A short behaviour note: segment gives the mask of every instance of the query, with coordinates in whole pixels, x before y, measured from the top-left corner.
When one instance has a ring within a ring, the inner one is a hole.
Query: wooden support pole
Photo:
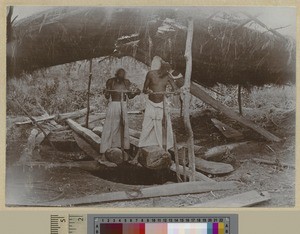
[[[228,117],[235,120],[241,124],[252,129],[261,135],[266,139],[270,141],[279,142],[282,140],[276,136],[258,125],[240,115],[225,105],[219,102],[206,93],[204,89],[199,85],[193,82],[191,85],[191,94],[200,99],[205,103],[211,106],[215,109],[221,112]],[[183,85],[184,83],[185,82],[181,79],[177,79],[176,83],[179,87]]]
[[[190,114],[189,110],[191,97],[190,90],[191,85],[192,63],[192,51],[193,29],[193,19],[189,18],[188,21],[187,37],[186,44],[185,56],[186,62],[186,68],[184,86],[183,85],[184,94],[183,92],[184,98],[184,106],[183,104],[184,110],[184,120],[185,128],[188,134],[188,138],[187,143],[188,149],[189,167],[191,172],[192,170],[192,173],[190,177],[190,181],[195,181],[195,165],[194,144],[193,133],[190,120]]]
[[[242,88],[240,84],[238,86],[238,99],[239,111],[240,115],[243,115],[242,111],[242,107],[241,92],[241,88]]]
[[[185,170],[184,172],[184,167],[182,165],[178,165],[178,170],[177,167],[176,163],[172,162],[172,165],[170,166],[170,170],[181,175],[188,174],[189,176],[192,172],[189,170]],[[216,181],[210,178],[199,172],[197,172],[196,171],[195,176],[196,181],[203,181],[214,182],[218,183]],[[183,180],[179,181],[182,182],[182,181]]]
[[[84,125],[88,128],[89,121],[90,105],[90,89],[91,85],[92,73],[92,59],[90,59],[89,62],[90,67],[88,68],[90,68],[89,71],[90,71],[88,84],[87,97],[87,110],[86,121],[86,125]]]
[[[174,150],[175,162],[176,174],[178,182],[182,182],[182,180],[180,176],[179,169],[179,160],[178,151],[177,144],[176,135],[174,131],[173,132],[174,143],[173,146]]]

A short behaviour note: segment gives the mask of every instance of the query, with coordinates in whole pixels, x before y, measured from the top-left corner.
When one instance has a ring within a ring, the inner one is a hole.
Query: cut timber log
[[[207,161],[201,158],[196,157],[195,160],[195,165],[197,170],[203,172],[214,175],[230,173],[235,169],[231,166],[233,165],[217,162],[215,162]],[[179,150],[179,155],[182,155],[178,158],[182,159],[182,156],[183,150]],[[173,149],[171,149],[169,150],[172,155],[174,155],[174,153]],[[181,165],[183,165],[182,162],[182,160],[180,160]]]
[[[192,95],[193,95],[212,107],[221,112],[230,118],[235,120],[247,127],[248,127],[255,131],[261,135],[268,140],[277,142],[281,141],[281,139],[251,121],[247,119],[235,112],[231,109],[219,102],[206,93],[203,88],[199,85],[195,83],[191,83],[191,91]],[[176,82],[178,86],[182,86],[183,84],[183,80],[181,79],[177,79]]]
[[[201,173],[197,172],[195,172],[195,177],[196,181],[200,181],[215,182],[217,182],[206,176]],[[180,175],[184,175],[184,171],[183,166],[179,165],[179,169],[178,172]],[[173,161],[171,167],[170,165],[170,170],[174,172],[176,172],[176,165]],[[188,168],[186,171],[187,176],[188,175],[192,174],[191,173],[191,172]]]
[[[56,116],[54,115],[50,115],[52,116],[44,116],[36,117],[32,117],[35,121],[36,122],[41,122],[54,119]],[[34,122],[28,118],[26,119],[28,120],[21,122],[17,122],[14,124],[18,125],[31,124]]]
[[[124,162],[123,158],[123,154],[121,149],[117,148],[111,148],[109,149],[105,152],[105,156],[107,160],[114,163],[118,165],[123,163]],[[128,160],[129,157],[127,153],[125,151],[124,154],[124,159],[127,160]]]
[[[258,193],[258,192],[254,190],[252,191],[251,191],[235,195],[216,200],[210,201],[203,203],[196,204],[190,207],[212,208],[229,208],[248,207],[253,206],[260,203],[267,201],[271,199],[270,195],[268,192],[264,192]]]
[[[98,160],[100,158],[100,154],[98,150],[97,152],[89,143],[88,144],[85,140],[80,137],[80,135],[75,132],[73,132],[73,136],[77,144],[82,151],[86,153],[86,155],[87,155],[95,160]]]
[[[90,130],[81,126],[81,125],[74,121],[70,119],[65,120],[72,130],[73,130],[78,134],[81,136],[98,152],[100,151],[101,138],[93,132]]]
[[[105,193],[97,195],[91,195],[83,197],[71,199],[56,200],[55,202],[43,203],[42,206],[70,206],[99,203],[119,201],[132,200],[144,199],[156,197],[171,196],[188,194],[203,193],[213,191],[220,191],[222,190],[235,189],[239,183],[230,181],[224,182],[204,182],[191,182],[183,183],[169,184],[140,189],[141,190],[128,191]]]
[[[243,139],[243,134],[229,126],[214,118],[211,119],[211,120],[216,128],[228,139],[240,140]]]
[[[196,168],[198,170],[206,173],[215,175],[222,174],[230,173],[230,172],[234,171],[234,168],[232,166],[232,165],[219,162],[215,162],[207,161],[203,159],[199,158],[195,158]]]
[[[171,164],[171,157],[169,153],[162,148],[158,146],[148,146],[140,149],[140,154],[138,158],[138,162],[143,166],[149,169],[152,169],[157,170],[169,168]]]
[[[44,140],[45,138],[45,134],[42,132],[38,134],[36,138],[35,143],[36,146],[41,144]],[[49,135],[50,131],[51,130],[45,129],[45,132],[47,136]]]
[[[57,168],[63,167],[71,169],[74,168],[78,168],[87,171],[91,172],[98,171],[102,168],[106,168],[96,161],[75,161],[73,162],[56,163],[44,162],[33,162],[25,163],[25,166],[32,167],[30,168],[37,167],[42,167],[46,169]]]
[[[32,158],[32,154],[35,147],[35,140],[38,133],[38,130],[34,129],[33,128],[28,138],[27,143],[24,150],[23,151],[20,157],[19,162],[20,163],[24,163],[31,160]]]
[[[256,158],[252,158],[252,159],[254,162],[268,165],[274,165],[278,166],[291,168],[295,168],[295,165],[284,163],[282,163],[278,161],[271,161],[263,159]]]
[[[49,139],[54,145],[58,150],[65,151],[76,151],[76,148],[78,151],[78,147],[72,133],[74,132],[71,130],[64,130],[66,131],[52,132],[50,133],[48,137]]]
[[[100,121],[106,118],[106,113],[94,113],[89,116],[89,117],[89,128],[93,128],[90,125],[91,124],[95,122],[98,123],[102,122]],[[76,122],[83,126],[87,125],[86,124],[86,116],[81,116],[83,117],[76,118]]]
[[[218,146],[209,149],[203,154],[205,155],[201,155],[201,158],[211,161],[220,161],[222,160],[222,156],[229,151],[231,151],[235,149],[242,148],[248,145],[253,144],[257,144],[249,141],[247,141],[245,142],[235,143]]]
[[[73,119],[81,117],[85,115],[86,115],[87,111],[87,108],[82,109],[77,111],[67,113],[59,114],[58,115],[58,120],[61,121],[67,119]],[[92,106],[91,105],[90,110],[91,112],[97,109],[95,108],[97,107]]]

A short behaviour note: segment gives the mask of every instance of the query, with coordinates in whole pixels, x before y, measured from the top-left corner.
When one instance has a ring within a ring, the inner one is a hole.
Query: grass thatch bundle
[[[204,12],[205,8],[180,8],[176,9],[162,8],[89,8],[60,7],[43,12],[18,22],[14,27],[15,41],[11,43],[14,53],[14,60],[15,74],[31,71],[40,68],[95,57],[110,55],[116,50],[119,56],[129,55],[146,64],[150,62],[153,56],[158,55],[172,64],[173,67],[184,74],[185,68],[185,61],[184,56],[186,37],[186,21],[188,16],[194,17],[193,64],[192,80],[207,85],[212,85],[216,83],[251,85],[262,85],[268,83],[282,84],[295,81],[295,42],[268,28],[255,18],[241,13],[220,13]],[[254,25],[259,25],[261,30],[256,29]]]

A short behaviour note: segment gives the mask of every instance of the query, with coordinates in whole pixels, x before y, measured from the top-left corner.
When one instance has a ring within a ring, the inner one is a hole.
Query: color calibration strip
[[[119,223],[103,223],[96,225],[95,232],[97,234],[224,234],[229,233],[227,228],[225,232],[225,225],[222,221],[217,223],[123,223],[125,224]]]

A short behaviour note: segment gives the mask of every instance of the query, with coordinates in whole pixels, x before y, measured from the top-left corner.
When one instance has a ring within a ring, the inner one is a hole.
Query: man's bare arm
[[[170,84],[173,90],[174,92],[175,90],[175,92],[179,90],[178,86],[176,85],[173,79],[173,77],[172,79],[169,75],[168,77],[168,81]]]
[[[106,90],[110,90],[111,90],[112,86],[111,88],[112,80],[110,79],[108,79],[106,83],[106,89],[104,92],[105,98],[108,99],[110,98],[110,92]]]
[[[150,73],[148,72],[146,76],[146,80],[145,80],[143,89],[143,93],[147,94],[151,91],[149,91],[150,79]]]
[[[136,86],[135,90],[132,90],[132,86],[134,86],[134,84],[127,79],[126,78],[125,83],[126,88],[128,91],[132,91],[131,93],[127,93],[127,97],[130,99],[131,99],[140,94],[141,93],[140,88],[139,90]]]

